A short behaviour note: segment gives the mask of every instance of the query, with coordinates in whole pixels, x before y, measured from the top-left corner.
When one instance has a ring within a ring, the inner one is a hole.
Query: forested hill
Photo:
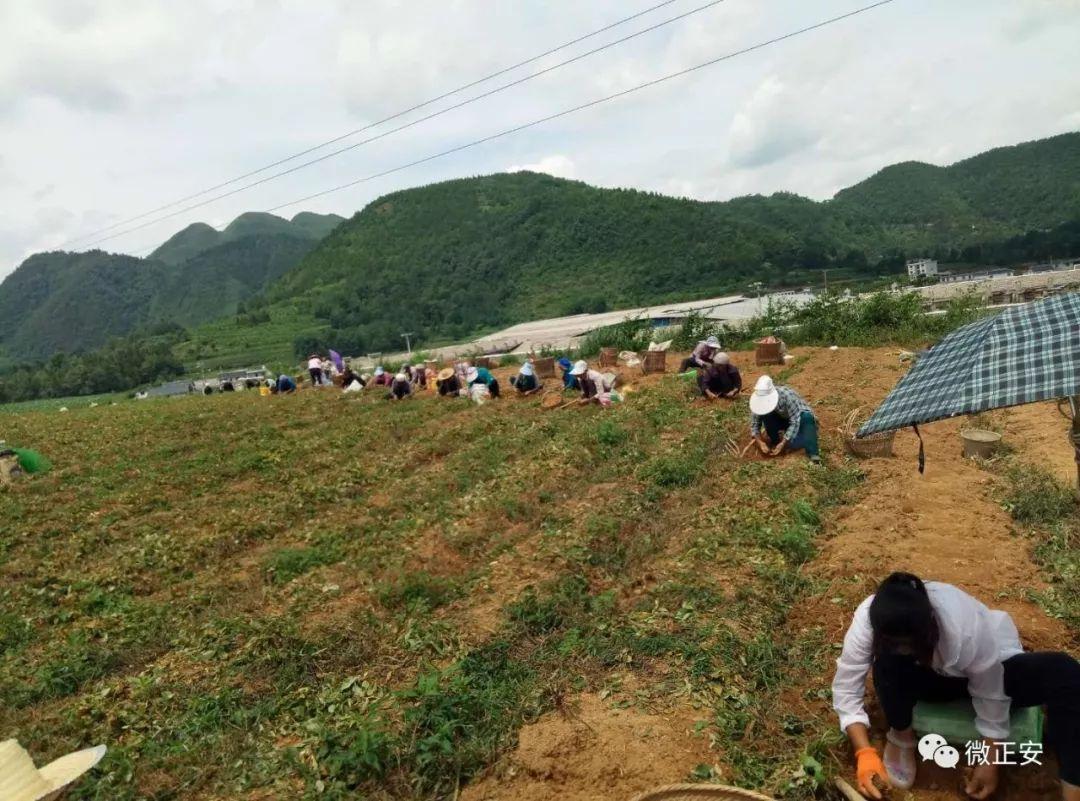
[[[112,337],[167,324],[190,326],[236,313],[237,305],[257,294],[298,263],[340,219],[333,215],[298,215],[292,222],[268,215],[246,213],[220,233],[205,225],[190,226],[164,244],[166,258],[154,257],[143,259],[97,251],[81,253],[54,252],[32,255],[0,285],[0,363],[46,358],[54,353],[86,350],[101,346]]]
[[[330,327],[326,339],[354,352],[394,347],[402,330],[419,330],[422,339],[454,339],[482,329],[539,317],[746,290],[752,280],[779,287],[818,280],[822,268],[839,267],[869,274],[901,270],[905,255],[935,254],[948,259],[979,252],[977,246],[1080,218],[1080,133],[987,152],[945,168],[913,163],[896,165],[822,203],[785,193],[706,203],[629,190],[606,190],[541,174],[519,173],[464,179],[398,192],[379,199],[339,227],[272,289],[271,299],[280,303],[301,299]]]
[[[946,232],[974,225],[983,229],[983,233],[1018,233],[1049,228],[1080,217],[1080,133],[1069,133],[1045,139],[992,150],[944,168],[915,161],[888,166],[868,179],[838,193],[832,203],[846,212],[859,213],[885,226],[936,226]]]
[[[331,215],[299,214],[290,221],[267,214],[244,214],[221,232],[205,225],[188,226],[143,261],[105,254],[40,254],[28,260],[0,286],[0,361],[44,357],[56,351],[91,348],[118,334],[174,322],[188,326],[222,317],[212,336],[227,335],[239,302],[246,303],[236,338],[281,353],[284,347],[323,344],[352,353],[399,348],[401,331],[415,331],[421,342],[460,340],[483,330],[540,317],[745,291],[752,281],[779,288],[820,282],[822,269],[839,269],[840,276],[873,276],[902,271],[905,256],[932,255],[946,262],[1073,256],[1080,213],[1080,134],[1075,133],[993,150],[946,167],[910,162],[894,165],[820,203],[788,193],[708,203],[625,189],[603,189],[535,173],[502,174],[457,180],[397,192],[378,199],[345,222]]]
[[[220,232],[205,223],[194,223],[171,237],[150,254],[150,258],[170,264],[179,264],[203,253],[214,247],[252,236],[266,236],[283,235],[316,241],[330,233],[345,218],[332,214],[299,213],[290,221],[272,214],[259,212],[249,212],[239,216]]]

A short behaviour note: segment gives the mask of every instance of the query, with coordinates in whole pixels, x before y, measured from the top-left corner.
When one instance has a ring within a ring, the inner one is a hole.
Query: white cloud
[[[161,205],[378,119],[630,14],[625,0],[489,2],[485,0],[201,0],[3,0],[0,14],[0,278],[27,253]],[[647,90],[294,207],[349,215],[380,194],[417,184],[508,169],[533,169],[604,186],[630,186],[708,199],[788,189],[821,199],[895,161],[914,159],[946,163],[992,147],[1080,128],[1080,50],[1075,46],[1080,0],[1019,0],[1006,4],[907,0],[753,52]],[[243,211],[269,207],[430,155],[746,47],[852,9],[849,1],[726,0],[714,8],[340,157],[102,245],[129,252],[151,247],[195,220],[226,222]],[[696,0],[679,0],[666,8],[427,109],[440,108],[690,9]]]
[[[576,165],[573,160],[564,155],[557,154],[543,157],[536,163],[509,166],[505,171],[511,173],[525,171],[543,173],[562,178],[573,179],[577,177]]]

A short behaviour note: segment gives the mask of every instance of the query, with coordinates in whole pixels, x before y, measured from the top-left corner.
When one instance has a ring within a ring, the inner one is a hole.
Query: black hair
[[[881,582],[869,607],[869,617],[873,632],[873,652],[875,657],[897,652],[902,643],[921,664],[930,665],[939,636],[939,629],[926,588],[922,580],[910,573],[894,572]]]

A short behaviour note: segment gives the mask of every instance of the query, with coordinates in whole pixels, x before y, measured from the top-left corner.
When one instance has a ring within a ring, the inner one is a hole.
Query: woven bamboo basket
[[[600,367],[613,367],[617,365],[618,352],[617,348],[604,347],[600,349],[598,363]]]
[[[674,784],[649,790],[635,797],[632,801],[776,801],[773,798],[748,790],[720,785],[704,784]]]
[[[553,357],[535,357],[533,361],[536,373],[539,378],[553,378],[556,376],[555,367],[555,361]]]
[[[783,365],[784,361],[781,342],[775,342],[771,343],[765,342],[757,342],[755,350],[755,361],[757,366],[766,365]]]
[[[876,433],[863,438],[856,438],[855,434],[860,426],[860,412],[862,407],[857,407],[848,414],[843,425],[839,430],[843,438],[846,448],[852,455],[862,458],[883,458],[892,456],[895,431]]]
[[[646,374],[658,373],[662,373],[666,372],[666,351],[643,351],[639,353],[642,372]]]

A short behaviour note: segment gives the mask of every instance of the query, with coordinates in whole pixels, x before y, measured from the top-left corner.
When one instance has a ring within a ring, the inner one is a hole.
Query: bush
[[[1026,466],[1014,466],[1007,473],[1010,486],[1003,504],[1017,522],[1040,525],[1050,525],[1073,513],[1076,507],[1073,491],[1046,471],[1036,467]]]
[[[651,341],[653,329],[649,320],[629,319],[620,323],[592,331],[584,336],[578,350],[580,356],[587,358],[597,355],[603,347],[611,347],[621,351],[641,351],[646,349]]]

